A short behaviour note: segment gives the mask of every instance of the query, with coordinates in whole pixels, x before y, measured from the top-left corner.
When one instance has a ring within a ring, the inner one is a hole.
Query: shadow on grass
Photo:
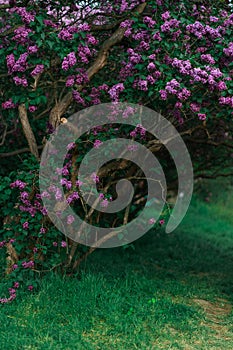
[[[188,291],[196,293],[198,288],[194,283],[201,283],[206,286],[204,293],[209,287],[209,293],[213,292],[225,293],[232,299],[233,259],[233,226],[231,222],[223,218],[213,215],[213,209],[210,205],[193,200],[192,204],[188,213],[182,224],[174,233],[168,235],[162,231],[158,233],[152,230],[140,239],[134,243],[135,250],[129,247],[125,250],[121,248],[109,249],[104,249],[97,251],[83,264],[82,268],[89,271],[102,273],[106,276],[114,278],[137,274],[139,278],[143,277],[153,279],[158,288],[159,281],[161,281],[161,290],[171,282],[171,291],[172,295],[176,289],[174,285],[179,285],[191,282],[195,285]],[[183,292],[185,287],[182,285]]]
[[[218,298],[232,299],[233,257],[233,226],[226,218],[219,217],[215,218],[211,206],[193,201],[188,214],[180,227],[171,235],[160,232],[151,231],[135,243],[135,248],[99,249],[82,264],[79,278],[75,276],[63,278],[57,275],[48,275],[41,282],[40,290],[31,294],[21,294],[15,302],[2,308],[0,316],[1,327],[0,336],[0,349],[66,349],[104,349],[201,349],[209,349],[209,339],[212,339],[212,330],[205,325],[199,326],[205,317],[193,300],[214,300]],[[225,339],[216,339],[212,349],[223,348],[232,350],[233,344],[229,342],[229,348],[225,344]],[[224,322],[232,322],[232,314]],[[196,343],[195,347],[189,346]]]

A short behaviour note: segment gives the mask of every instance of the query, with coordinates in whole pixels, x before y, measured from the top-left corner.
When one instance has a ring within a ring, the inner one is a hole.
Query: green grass
[[[207,204],[194,199],[183,222],[175,232],[169,235],[151,231],[135,243],[135,250],[118,248],[96,251],[82,266],[82,274],[78,277],[63,278],[55,275],[50,275],[43,279],[38,292],[21,294],[13,303],[1,307],[0,324],[0,349],[31,349],[35,350],[84,349],[96,350],[125,349],[153,350],[160,349],[188,349],[208,350],[233,349],[233,314],[230,309],[233,302],[233,223],[230,208],[233,199],[229,196],[228,200]],[[3,281],[0,287],[1,294],[7,289]]]

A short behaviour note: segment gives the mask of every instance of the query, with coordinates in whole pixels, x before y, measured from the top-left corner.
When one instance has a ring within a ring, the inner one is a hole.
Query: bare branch
[[[0,153],[0,158],[5,158],[13,156],[24,153],[30,152],[32,151],[28,148],[24,148],[10,152],[4,153]],[[42,149],[43,147],[41,144],[39,147],[38,145],[38,150]]]
[[[203,178],[208,179],[215,179],[219,177],[229,177],[233,176],[233,172],[229,172],[231,173],[218,173],[214,175],[207,174],[201,173],[203,174],[197,174],[195,175],[195,179],[199,179]]]
[[[1,143],[0,141],[0,146],[2,146],[5,142],[6,137],[7,133],[7,124],[4,122],[3,121],[4,128]]]
[[[37,145],[35,137],[28,119],[26,106],[23,104],[21,104],[18,109],[19,111],[19,116],[22,126],[26,139],[27,139],[30,151],[36,158],[38,161],[39,159],[38,147]]]

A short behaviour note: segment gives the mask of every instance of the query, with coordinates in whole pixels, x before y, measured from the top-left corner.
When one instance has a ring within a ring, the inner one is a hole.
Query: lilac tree
[[[231,173],[233,151],[232,139],[233,91],[233,48],[232,35],[233,15],[227,1],[222,1],[217,4],[206,1],[204,5],[196,1],[142,1],[138,0],[92,1],[15,1],[0,1],[0,58],[1,152],[0,157],[7,170],[14,170],[9,177],[3,170],[1,183],[4,226],[1,232],[2,236],[1,247],[6,247],[8,252],[8,273],[15,274],[18,269],[32,273],[34,269],[48,270],[57,266],[64,268],[64,261],[70,266],[77,267],[81,260],[94,250],[84,250],[82,256],[72,242],[59,235],[46,216],[38,189],[38,167],[41,151],[47,141],[47,136],[60,124],[66,122],[68,116],[87,107],[107,102],[130,102],[147,106],[163,115],[177,128],[186,143],[192,157],[196,178],[205,177],[226,176]],[[170,189],[177,186],[176,175],[170,165],[170,159],[161,143],[155,142],[140,127],[136,130],[127,130],[129,138],[142,137],[145,145],[160,158],[167,171]],[[71,168],[77,165],[80,152],[85,151],[83,144],[91,143],[97,148],[107,136],[113,133],[113,129],[104,130],[95,128],[91,139],[87,137],[83,143],[69,146]],[[116,167],[113,163],[107,164],[97,175],[105,186],[108,181],[110,169],[116,178],[119,167],[127,179],[138,170],[124,159]],[[67,167],[63,167],[64,183],[71,202],[80,198],[80,193],[71,189],[75,185],[79,188],[76,177],[66,174]],[[142,205],[145,195],[145,187],[142,183],[137,199]],[[8,158],[13,161],[14,167],[9,168],[6,162]],[[93,221],[100,222],[101,217],[93,216]],[[110,227],[117,222],[109,220]],[[126,132],[119,129],[121,136]],[[111,199],[104,197],[105,202]]]

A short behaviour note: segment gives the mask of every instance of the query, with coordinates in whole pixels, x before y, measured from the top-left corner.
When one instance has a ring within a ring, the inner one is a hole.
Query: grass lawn
[[[158,233],[151,231],[135,243],[135,250],[118,248],[96,251],[82,266],[82,274],[78,277],[61,277],[49,274],[42,282],[38,292],[21,294],[12,304],[1,306],[0,325],[0,350],[20,349],[47,350],[51,349],[80,350],[88,349],[93,350],[131,349],[148,350],[164,349],[233,350],[233,216],[228,204],[232,202],[229,195],[229,203],[224,207],[224,202],[212,203],[203,203],[194,199],[187,215],[177,230],[173,234]],[[1,295],[7,289],[3,281],[0,285]]]

